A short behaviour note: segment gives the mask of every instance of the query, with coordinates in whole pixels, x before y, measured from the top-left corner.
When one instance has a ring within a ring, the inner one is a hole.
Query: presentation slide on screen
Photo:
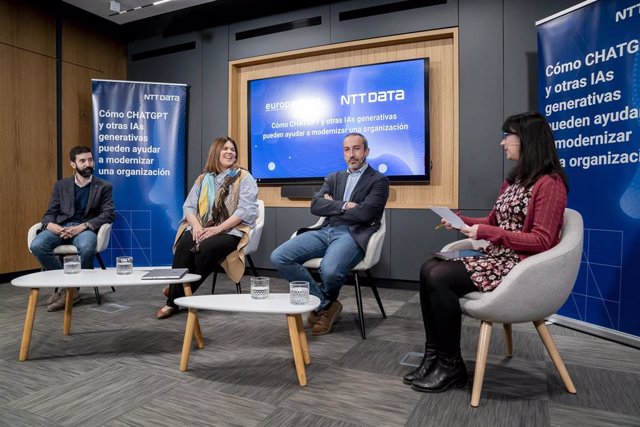
[[[369,164],[389,176],[428,179],[428,59],[413,60],[337,69],[249,81],[250,139],[250,169],[256,179],[267,182],[288,179],[321,178],[332,172],[345,167],[341,142],[345,135],[351,132],[361,133],[367,137],[370,147]]]

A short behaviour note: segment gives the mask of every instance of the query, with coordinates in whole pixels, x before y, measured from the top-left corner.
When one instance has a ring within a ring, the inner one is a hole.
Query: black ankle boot
[[[414,380],[418,379],[422,379],[435,365],[438,358],[438,353],[436,349],[432,346],[425,344],[425,351],[424,356],[421,363],[418,367],[406,374],[403,378],[403,384],[411,385]]]
[[[412,384],[412,389],[422,392],[428,392],[435,393],[445,391],[454,385],[459,388],[466,386],[468,382],[468,376],[465,364],[461,357],[460,352],[453,356],[440,354],[435,366],[424,378],[414,380]]]

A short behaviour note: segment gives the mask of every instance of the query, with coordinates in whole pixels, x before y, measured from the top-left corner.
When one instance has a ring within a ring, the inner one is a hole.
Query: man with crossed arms
[[[320,298],[321,304],[317,312],[310,313],[308,320],[311,327],[311,335],[323,335],[329,333],[343,308],[337,298],[350,270],[363,259],[369,239],[380,227],[380,222],[389,193],[389,182],[388,178],[368,165],[366,161],[369,151],[367,139],[360,133],[350,133],[343,139],[343,155],[348,169],[335,172],[326,177],[322,188],[314,196],[311,203],[311,213],[318,216],[324,216],[325,220],[320,228],[308,230],[301,229],[296,237],[284,243],[274,250],[270,260],[287,281],[308,281],[310,285],[310,293]],[[317,282],[303,264],[312,258],[323,258],[318,271],[322,282]]]

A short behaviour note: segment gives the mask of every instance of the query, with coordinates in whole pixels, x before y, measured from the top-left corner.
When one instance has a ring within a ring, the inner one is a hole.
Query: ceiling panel
[[[63,0],[64,2],[111,21],[117,24],[124,24],[143,19],[207,3],[211,3],[216,0],[171,0],[167,1],[157,0],[119,0],[114,2],[120,9],[119,13],[112,10],[111,6],[112,0]]]

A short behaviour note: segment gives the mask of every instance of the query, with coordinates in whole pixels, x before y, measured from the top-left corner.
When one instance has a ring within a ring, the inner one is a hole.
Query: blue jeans
[[[284,243],[274,250],[271,255],[271,261],[285,279],[289,282],[299,280],[308,281],[310,285],[310,293],[318,297],[321,302],[320,309],[326,309],[332,301],[337,299],[341,288],[350,270],[364,258],[364,253],[352,237],[347,226],[326,226],[318,230],[308,231]],[[321,283],[316,282],[311,274],[302,264],[312,258],[322,258],[318,272],[321,278]]]
[[[81,258],[81,269],[93,269],[93,264],[97,243],[97,234],[91,230],[85,230],[74,237],[70,239],[63,239],[48,230],[44,230],[37,235],[32,242],[30,248],[31,252],[35,255],[45,270],[63,269],[59,256],[53,254],[55,248],[61,245],[72,245],[76,247]],[[77,225],[79,223],[65,223],[64,227]]]

